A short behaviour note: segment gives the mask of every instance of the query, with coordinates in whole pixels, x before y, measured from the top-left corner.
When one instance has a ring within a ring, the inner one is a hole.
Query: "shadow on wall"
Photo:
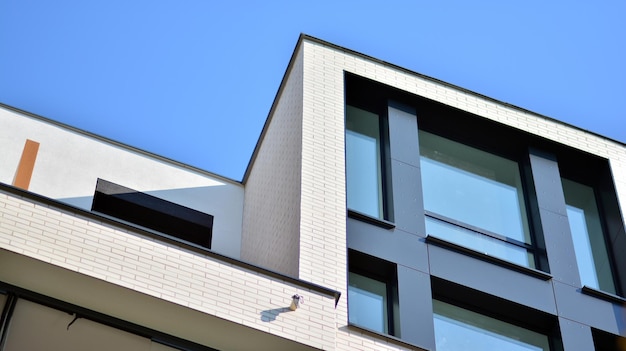
[[[260,317],[261,321],[266,322],[271,322],[275,320],[279,314],[286,312],[291,312],[290,308],[288,307],[281,307],[283,308],[278,308],[267,310],[265,310],[260,313]]]
[[[143,193],[206,213],[215,212],[221,208],[225,207],[231,210],[242,205],[242,201],[232,200],[236,196],[234,188],[237,186],[230,187],[223,185],[170,189],[143,191]],[[94,194],[88,196],[60,198],[56,200],[87,210],[91,210],[96,187],[94,182],[93,189]],[[233,206],[228,206],[228,200],[234,203]],[[125,187],[126,184],[119,184]],[[240,198],[243,199],[243,194]]]
[[[240,254],[243,205],[243,189],[235,185],[224,184],[210,186],[143,191],[142,193],[213,216],[215,219],[213,224],[211,249],[216,252],[239,259]],[[94,193],[88,196],[61,198],[55,199],[62,202],[91,212],[96,188],[95,182],[93,189]]]

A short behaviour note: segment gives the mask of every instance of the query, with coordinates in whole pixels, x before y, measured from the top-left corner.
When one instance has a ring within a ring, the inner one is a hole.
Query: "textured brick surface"
[[[298,55],[295,59],[288,79],[280,94],[277,106],[270,117],[271,119],[263,137],[263,142],[258,150],[246,183],[244,203],[241,256],[243,260],[298,278],[299,233],[300,217],[300,200],[302,133],[302,55]]]
[[[215,316],[322,349],[333,349],[335,344],[334,298],[295,285],[163,242],[57,209],[6,193],[0,193],[0,248],[8,250],[168,301]],[[295,313],[281,313],[282,309],[290,305],[291,296],[296,293],[305,296],[305,304]],[[272,319],[270,324],[265,319]]]

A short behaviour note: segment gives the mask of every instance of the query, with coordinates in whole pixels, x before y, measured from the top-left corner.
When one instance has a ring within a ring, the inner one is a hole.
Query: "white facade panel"
[[[212,250],[236,258],[240,256],[243,198],[244,189],[240,184],[174,164],[100,139],[0,107],[0,147],[3,151],[0,155],[0,182],[12,185],[25,142],[28,138],[40,144],[30,184],[28,190],[87,210],[91,209],[97,179],[101,178],[214,216]]]

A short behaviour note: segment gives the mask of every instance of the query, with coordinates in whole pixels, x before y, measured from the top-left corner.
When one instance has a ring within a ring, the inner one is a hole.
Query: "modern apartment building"
[[[0,113],[0,351],[31,350],[467,350],[626,350],[626,233],[620,204],[626,201],[626,148],[623,144],[534,113],[305,35],[296,47],[242,182],[238,182],[155,155],[2,104]]]

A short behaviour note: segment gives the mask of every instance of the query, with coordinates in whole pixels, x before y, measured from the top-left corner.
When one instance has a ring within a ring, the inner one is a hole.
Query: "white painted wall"
[[[236,258],[240,257],[242,218],[244,190],[242,185],[201,171],[186,167],[119,145],[30,116],[0,106],[0,182],[12,185],[26,139],[41,143],[39,149],[30,185],[28,190],[90,211],[97,178],[101,178],[140,191],[213,215],[214,220],[212,250]]]

